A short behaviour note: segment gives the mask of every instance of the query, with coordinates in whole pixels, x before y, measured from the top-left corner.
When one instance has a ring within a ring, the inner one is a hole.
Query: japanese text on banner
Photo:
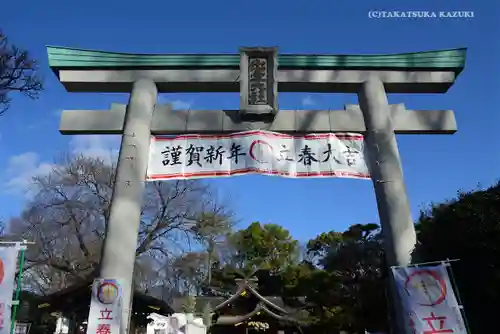
[[[467,334],[462,314],[449,279],[446,264],[436,266],[428,266],[393,268],[392,270],[399,294],[406,314],[406,333],[413,334],[433,334],[444,333]]]
[[[17,261],[19,249],[16,247],[1,247],[0,250],[0,334],[10,334],[11,328],[11,310],[13,294],[15,287],[15,277],[17,265]]]
[[[368,169],[365,160],[363,136],[358,134],[313,134],[302,136],[293,136],[265,131],[250,131],[227,135],[185,135],[174,137],[152,137],[147,177],[149,180],[178,179],[240,175],[253,173],[297,178],[302,177],[322,177],[369,178]]]
[[[92,297],[87,328],[87,334],[119,334],[121,322],[121,291],[120,284],[115,279],[98,279],[94,281],[92,292]]]

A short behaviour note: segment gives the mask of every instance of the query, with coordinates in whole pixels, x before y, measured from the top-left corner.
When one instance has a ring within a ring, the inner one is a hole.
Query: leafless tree
[[[0,222],[0,241],[1,241],[6,232],[6,228],[5,224],[1,219]]]
[[[221,250],[226,236],[235,224],[234,213],[221,203],[225,203],[225,200],[219,200],[216,194],[210,188],[203,188],[204,195],[202,202],[198,203],[197,210],[191,212],[185,216],[182,228],[177,230],[186,234],[185,240],[189,245],[190,252],[173,252],[164,256],[154,264],[143,266],[142,263],[136,264],[136,271],[141,269],[141,277],[136,276],[136,285],[151,291],[155,291],[155,295],[172,297],[187,294],[185,293],[197,294],[201,293],[203,284],[210,279],[211,260],[219,257],[217,253]]]
[[[0,116],[10,107],[11,98],[9,94],[12,92],[18,92],[32,99],[37,98],[39,93],[43,88],[41,79],[37,75],[37,68],[35,60],[31,59],[27,51],[19,48],[10,43],[6,35],[0,29]]]
[[[172,266],[177,280],[178,290],[181,294],[198,295],[202,292],[202,285],[206,278],[206,274],[208,270],[207,265],[207,260],[208,254],[205,252],[190,252],[178,257],[174,262]]]
[[[212,267],[212,261],[215,260],[220,261],[223,256],[224,251],[227,250],[227,237],[231,232],[236,222],[234,218],[234,213],[228,210],[215,201],[209,201],[199,213],[189,219],[192,224],[191,230],[194,232],[196,239],[205,249],[207,254],[205,267],[207,268],[207,275],[206,280],[209,285],[211,281]]]
[[[115,172],[114,166],[106,165],[102,160],[80,156],[76,157],[68,156],[59,161],[50,174],[33,178],[35,194],[20,216],[11,221],[12,233],[18,237],[34,241],[35,245],[29,247],[26,256],[28,270],[25,282],[33,289],[45,293],[60,289],[86,278],[97,270],[100,259],[102,244],[106,231]],[[148,290],[161,285],[169,287],[169,283],[161,280],[169,280],[173,272],[170,266],[179,255],[190,250],[190,244],[198,239],[197,232],[193,227],[192,217],[200,216],[212,202],[212,207],[222,207],[212,198],[210,188],[200,180],[188,180],[186,181],[154,182],[146,183],[138,242],[135,274],[137,289]]]

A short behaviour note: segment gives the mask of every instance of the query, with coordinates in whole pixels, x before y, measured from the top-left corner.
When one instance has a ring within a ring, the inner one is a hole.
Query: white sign
[[[151,313],[147,318],[153,320],[148,323],[147,328],[147,334],[166,334],[167,332],[168,324],[169,320],[168,317],[155,313]]]
[[[392,269],[399,295],[401,299],[406,316],[406,333],[444,333],[467,334],[460,308],[449,280],[446,263],[438,266],[427,266],[396,268]]]
[[[114,279],[96,279],[93,284],[91,301],[87,329],[87,334],[119,334],[121,322],[122,301],[121,288],[119,282]]]
[[[1,247],[0,250],[0,334],[10,334],[11,328],[11,310],[14,288],[15,290],[15,276],[17,264],[17,259],[19,250],[18,247]]]
[[[57,318],[56,327],[54,334],[67,334],[69,333],[70,319],[65,317],[60,316],[60,317]]]
[[[147,318],[153,320],[153,321],[147,324],[147,334],[206,334],[206,327],[203,323],[203,318],[194,318],[193,314],[175,313],[170,316],[163,316],[152,312]]]
[[[226,135],[183,135],[172,137],[153,137],[151,141],[150,154],[147,176],[148,180],[186,179],[231,176],[250,174],[274,175],[293,178],[316,177],[369,178],[368,169],[365,160],[363,135],[357,134],[312,134],[300,136],[293,136],[265,131],[248,131]]]
[[[26,323],[16,322],[15,327],[14,334],[28,334],[30,329],[31,323]]]

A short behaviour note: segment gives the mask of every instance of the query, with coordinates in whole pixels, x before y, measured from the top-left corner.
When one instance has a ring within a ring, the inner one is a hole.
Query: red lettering
[[[97,327],[96,334],[111,334],[111,325],[109,324],[98,324]]]
[[[101,316],[98,320],[113,320],[113,318],[111,316],[112,310],[110,310],[107,308],[103,309],[105,310],[100,310]]]
[[[446,318],[445,316],[441,316],[437,317],[432,311],[430,316],[431,317],[423,318],[424,322],[425,320],[430,328],[430,329],[423,332],[423,334],[431,334],[450,333],[455,332],[451,329],[445,329],[444,326]],[[435,327],[436,323],[436,321],[439,327],[440,328]]]
[[[415,327],[415,323],[413,319],[414,318],[410,318],[409,324],[412,331],[411,333],[413,334],[417,334],[416,328]]]

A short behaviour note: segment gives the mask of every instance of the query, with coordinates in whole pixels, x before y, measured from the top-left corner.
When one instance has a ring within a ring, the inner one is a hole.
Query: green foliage
[[[240,278],[240,279],[245,277],[244,272],[230,265],[228,265],[218,268],[214,268],[212,274],[212,280],[210,286],[214,288],[216,293],[222,295],[230,295],[235,292],[236,283],[234,279]]]
[[[446,203],[433,205],[421,214],[417,226],[419,244],[414,255],[421,261],[440,261],[448,258],[461,260],[452,264],[452,269],[456,279],[458,290],[462,298],[466,315],[473,333],[485,333],[496,326],[496,315],[500,301],[500,183],[486,189],[466,192],[459,192],[457,198]]]
[[[342,233],[337,232],[333,231],[329,231],[331,232],[322,233],[315,238],[310,240],[307,244],[307,252],[317,257],[324,257],[329,251],[331,247],[335,245],[342,240]]]
[[[228,240],[232,250],[231,257],[220,263],[214,272],[214,283],[234,293],[235,286],[234,279],[246,277],[253,273],[259,280],[259,290],[264,295],[280,295],[288,305],[297,309],[295,316],[314,333],[334,333],[342,330],[350,333],[367,331],[374,332],[387,332],[387,308],[385,278],[386,274],[383,246],[379,226],[375,224],[354,224],[343,232],[333,231],[322,233],[307,243],[307,253],[313,258],[312,262],[297,262],[298,242],[292,238],[289,232],[279,225],[253,223],[248,228],[231,234]],[[500,211],[500,183],[487,189],[470,192],[460,192],[455,200],[440,204],[435,204],[421,214],[416,226],[419,243],[414,255],[418,262],[439,261],[447,259],[461,259],[453,264],[453,269],[472,332],[485,333],[496,326],[496,311],[500,302]]]
[[[273,224],[261,224],[255,221],[248,228],[236,232],[230,236],[230,242],[235,251],[235,257],[237,262],[242,263],[244,267],[253,267],[278,271],[296,262],[299,255],[299,246],[298,241],[294,240],[288,231],[279,225]]]
[[[381,245],[377,232],[379,228],[377,224],[367,224],[365,225],[357,224],[351,226],[333,241],[328,251],[319,262],[325,269],[341,271],[354,271],[378,269],[380,266],[380,261],[383,257]]]
[[[307,243],[307,252],[315,257],[314,264],[305,262],[289,267],[281,273],[284,300],[291,305],[305,310],[308,314],[306,322],[317,332],[329,332],[333,330],[360,331],[366,328],[376,331],[382,331],[386,329],[387,312],[384,281],[382,277],[383,253],[377,225],[373,224],[353,225],[343,232],[332,231],[321,234]]]
[[[219,210],[212,211],[202,211],[187,220],[193,223],[191,230],[200,241],[205,242],[211,246],[232,231],[233,222],[232,213]]]
[[[184,299],[182,306],[182,311],[185,313],[194,314],[196,311],[196,298],[193,296],[185,296]]]
[[[238,231],[231,235],[229,240],[234,251],[229,262],[213,271],[212,283],[219,291],[234,292],[236,288],[234,279],[247,277],[251,274],[258,278],[259,292],[263,295],[281,296],[287,304],[297,310],[296,318],[316,331],[329,333],[333,330],[341,330],[356,331],[368,328],[376,331],[385,330],[387,314],[381,268],[383,255],[377,224],[355,225],[343,232],[331,231],[320,235],[307,243],[307,252],[315,257],[315,264],[306,261],[298,262],[298,242],[292,238],[289,232],[279,225],[253,223],[246,229]]]
[[[261,332],[267,331],[270,327],[268,323],[257,321],[249,321],[247,324],[249,328],[250,328],[256,331],[263,331]]]

